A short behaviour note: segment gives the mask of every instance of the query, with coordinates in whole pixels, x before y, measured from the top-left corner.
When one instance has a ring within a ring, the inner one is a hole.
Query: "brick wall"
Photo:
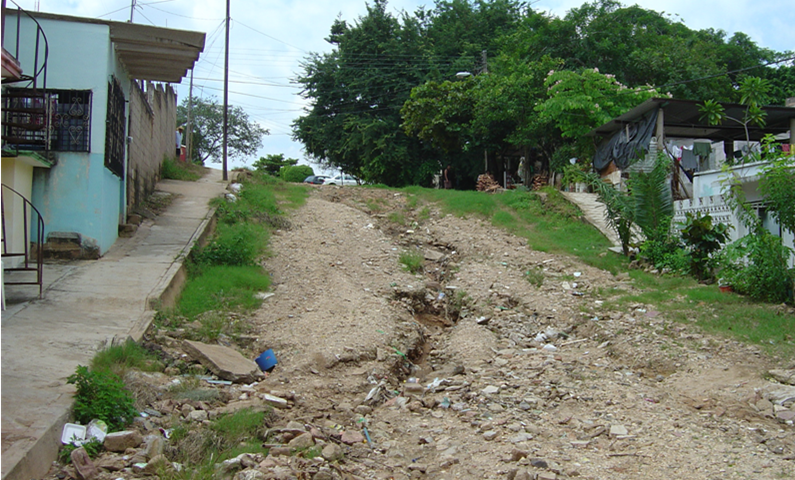
[[[130,145],[127,172],[127,202],[128,210],[142,203],[144,199],[152,193],[160,176],[161,167],[164,156],[175,157],[176,95],[171,87],[149,82],[144,83],[146,90],[142,90],[139,83],[133,81],[133,90],[130,96],[130,121],[129,134],[133,139]]]

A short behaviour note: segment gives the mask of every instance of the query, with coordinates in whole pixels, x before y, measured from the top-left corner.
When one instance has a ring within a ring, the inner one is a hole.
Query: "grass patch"
[[[201,269],[199,274],[191,278],[187,283],[178,303],[177,313],[193,321],[199,315],[208,311],[221,311],[246,312],[259,308],[261,301],[255,297],[258,292],[267,290],[270,285],[270,278],[260,266],[209,266]]]
[[[266,425],[271,411],[264,412],[245,409],[234,413],[218,417],[205,428],[189,430],[185,425],[176,425],[172,432],[170,443],[175,446],[176,461],[190,467],[178,472],[165,472],[160,478],[175,479],[213,478],[217,473],[216,464],[237,456],[242,453],[258,453],[267,454],[267,449],[262,446]]]
[[[174,310],[163,315],[167,317],[175,315],[189,321],[200,320],[201,326],[197,334],[202,338],[211,340],[217,338],[220,333],[237,333],[243,325],[228,322],[226,312],[247,313],[260,307],[262,301],[256,297],[257,292],[266,291],[270,286],[270,277],[258,264],[260,258],[266,254],[271,230],[279,228],[289,228],[289,223],[285,218],[285,211],[303,205],[308,195],[306,187],[300,184],[290,184],[264,173],[254,172],[241,179],[242,187],[235,202],[221,197],[213,201],[219,222],[213,237],[206,247],[192,252],[187,265],[189,278]],[[176,327],[174,319],[166,318],[165,324]]]
[[[545,277],[542,268],[533,268],[524,273],[525,279],[531,284],[537,287],[542,287]]]
[[[161,170],[161,177],[164,179],[170,179],[186,181],[196,181],[202,178],[206,172],[203,166],[178,161],[170,157],[164,157]]]
[[[162,371],[163,365],[158,361],[157,357],[137,343],[129,339],[121,345],[112,346],[98,352],[91,361],[90,367],[92,371],[96,371],[109,372],[123,378],[127,371],[131,369],[153,372],[158,371]]]
[[[387,215],[388,222],[389,221],[398,225],[405,226],[406,224],[406,220],[404,215],[400,212],[392,212]]]
[[[419,250],[409,250],[401,253],[399,257],[399,261],[403,266],[404,270],[408,271],[411,273],[419,273],[423,271],[424,267],[424,255]]]

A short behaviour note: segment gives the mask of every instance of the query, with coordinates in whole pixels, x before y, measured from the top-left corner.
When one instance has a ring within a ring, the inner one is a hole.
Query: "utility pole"
[[[130,18],[129,23],[133,23],[133,19],[134,9],[135,9],[137,0],[131,0]]]
[[[186,149],[187,149],[186,156],[186,163],[192,163],[192,99],[193,77],[193,69],[191,69],[189,88],[188,110],[187,117],[187,123],[186,128],[187,132]]]
[[[488,73],[487,55],[487,51],[483,49],[482,54],[482,73]]]
[[[225,45],[224,81],[223,116],[223,156],[222,160],[223,166],[223,179],[224,181],[228,180],[227,164],[228,142],[228,85],[229,63],[229,38],[230,16],[230,0],[226,0],[226,22]]]

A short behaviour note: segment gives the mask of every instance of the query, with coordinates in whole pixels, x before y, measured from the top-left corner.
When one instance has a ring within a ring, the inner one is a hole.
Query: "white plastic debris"
[[[557,350],[557,349],[558,348],[551,344],[546,344],[542,349],[546,351],[553,352]]]

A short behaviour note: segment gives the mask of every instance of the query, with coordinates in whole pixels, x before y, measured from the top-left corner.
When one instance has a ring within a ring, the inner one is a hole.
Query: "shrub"
[[[309,176],[314,175],[314,171],[311,167],[304,165],[297,165],[293,166],[286,166],[281,169],[279,173],[280,177],[286,182],[300,183]]]
[[[779,302],[792,301],[793,284],[795,280],[795,269],[788,268],[788,260],[791,253],[790,249],[782,244],[782,239],[763,230],[744,237],[726,247],[720,258],[720,265],[723,267],[719,274],[723,283],[731,285],[736,292],[747,295],[755,299],[770,302]]]
[[[76,385],[77,390],[75,394],[74,413],[76,421],[86,424],[95,419],[103,420],[108,426],[110,432],[121,430],[133,420],[138,414],[134,406],[134,399],[118,376],[108,371],[90,371],[86,366],[77,366],[76,373],[67,377],[67,383]]]
[[[710,280],[713,276],[712,272],[713,268],[712,254],[720,250],[722,244],[728,240],[728,233],[731,226],[721,223],[713,224],[712,218],[709,214],[693,216],[689,211],[686,215],[686,221],[681,232],[682,239],[690,251],[691,266],[690,271],[698,280]]]
[[[261,252],[260,246],[264,244],[265,233],[260,225],[245,223],[237,223],[232,225],[219,224],[216,235],[212,242],[205,247],[192,253],[193,260],[200,265],[254,266]]]

